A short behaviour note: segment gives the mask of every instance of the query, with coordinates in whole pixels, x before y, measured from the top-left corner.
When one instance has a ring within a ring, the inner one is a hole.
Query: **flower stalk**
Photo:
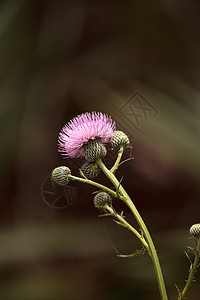
[[[125,190],[112,172],[108,170],[106,166],[104,164],[101,159],[98,159],[97,162],[104,173],[118,190],[121,196],[123,196],[123,200],[129,208],[133,214],[135,218],[143,233],[148,245],[148,251],[150,256],[151,256],[155,271],[157,279],[159,289],[161,297],[162,300],[168,300],[166,289],[162,272],[157,253],[153,241],[149,232],[143,220],[131,199]]]
[[[118,169],[121,159],[121,158],[123,154],[124,148],[122,145],[118,151],[118,155],[116,160],[113,166],[110,170],[111,173],[113,173]]]
[[[168,300],[165,284],[159,260],[156,249],[149,231],[136,207],[121,183],[122,180],[118,181],[115,174],[120,165],[129,160],[134,159],[132,157],[120,162],[125,148],[131,147],[128,136],[123,132],[116,129],[115,123],[110,116],[99,112],[87,112],[74,118],[64,126],[59,134],[58,141],[58,151],[66,158],[83,158],[86,160],[80,170],[81,177],[73,176],[69,168],[65,166],[56,167],[52,172],[51,177],[55,184],[65,187],[71,179],[94,186],[98,189],[94,198],[94,206],[98,209],[105,211],[101,216],[112,216],[117,224],[124,227],[132,232],[140,241],[142,245],[142,249],[136,251],[136,253],[125,255],[117,255],[120,257],[133,257],[147,253],[151,257],[155,272],[159,289],[161,300]],[[200,223],[193,225],[190,229],[190,233],[195,242],[196,248],[188,248],[194,252],[194,260],[192,261],[187,253],[186,254],[189,259],[191,264],[188,278],[182,291],[178,290],[178,300],[184,299],[194,279],[195,274],[199,265],[200,255]],[[136,230],[130,223],[126,221],[122,211],[119,215],[112,205],[112,198],[117,198],[123,201],[128,207],[138,223],[140,230]],[[110,170],[105,165],[101,159],[107,154],[106,144],[110,143],[113,148],[118,150],[118,154],[115,162]],[[97,176],[101,169],[115,187],[115,191],[91,179]]]
[[[143,233],[143,236],[120,215],[116,213],[112,207],[108,206],[105,207],[107,211],[109,211],[110,215],[114,216],[121,224],[135,234],[136,236],[141,242],[148,252],[152,260],[154,267],[158,283],[160,294],[162,300],[168,300],[164,281],[159,261],[155,247],[149,232],[142,218],[136,208],[131,199],[125,190],[112,172],[105,166],[101,159],[98,159],[97,162],[100,167],[104,173],[110,180],[118,191],[117,193],[111,189],[92,180],[86,178],[82,178],[69,174],[68,177],[69,180],[76,180],[80,182],[89,184],[99,188],[100,189],[115,197],[117,197],[124,202],[125,202],[133,214]],[[117,162],[116,167],[119,163],[118,159]]]
[[[97,187],[102,190],[103,190],[108,193],[115,197],[117,197],[117,193],[111,189],[92,180],[85,178],[83,178],[71,175],[70,173],[68,176],[68,178],[71,180],[76,180],[83,183],[89,184],[93,186]]]
[[[185,299],[187,293],[191,285],[194,280],[196,271],[197,271],[199,261],[200,257],[200,238],[198,238],[196,242],[196,248],[189,248],[193,251],[195,258],[194,256],[194,260],[193,264],[191,261],[190,272],[189,270],[189,275],[184,288],[182,292],[178,291],[178,300],[182,300]]]

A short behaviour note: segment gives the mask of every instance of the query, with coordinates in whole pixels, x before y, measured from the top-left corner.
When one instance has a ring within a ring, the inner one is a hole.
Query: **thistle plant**
[[[141,243],[142,248],[135,253],[130,255],[118,255],[122,257],[135,257],[133,256],[147,253],[152,261],[156,276],[161,300],[168,300],[166,288],[156,248],[149,231],[135,205],[121,183],[117,178],[115,174],[120,165],[126,161],[122,161],[123,151],[131,145],[128,136],[123,132],[116,129],[116,125],[110,116],[97,112],[92,112],[79,115],[66,124],[62,129],[58,138],[58,151],[66,158],[84,158],[85,162],[80,169],[80,177],[73,175],[67,166],[63,166],[55,168],[52,173],[52,180],[57,184],[63,186],[74,180],[95,186],[98,190],[94,198],[94,206],[101,212],[101,216],[111,216],[117,224],[124,227],[130,231],[138,238]],[[200,252],[200,224],[195,224],[190,229],[190,233],[195,243],[195,248],[188,247],[194,253],[194,261],[187,255],[191,263],[189,275],[183,290],[178,289],[178,300],[184,299],[193,280],[198,267]],[[138,230],[128,222],[122,212],[117,212],[114,207],[115,199],[117,198],[126,204],[138,224],[139,228]],[[116,160],[110,169],[107,168],[103,161],[107,153],[106,145],[110,145],[118,151]],[[101,170],[113,185],[112,189],[95,181],[92,179],[97,177]]]

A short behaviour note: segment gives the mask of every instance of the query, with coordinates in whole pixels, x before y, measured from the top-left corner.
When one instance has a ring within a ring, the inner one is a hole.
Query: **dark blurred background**
[[[191,225],[200,221],[200,190],[199,186],[200,172],[200,122],[200,4],[198,0],[154,1],[41,1],[9,0],[0,2],[0,100],[1,164],[0,255],[0,299],[5,300],[94,300],[126,299],[159,300],[159,296],[153,268],[148,256],[138,257],[132,260],[116,258],[116,253],[131,253],[140,247],[137,240],[110,219],[97,218],[99,213],[93,206],[93,187],[80,184],[73,184],[68,199],[63,198],[61,203],[52,198],[50,183],[48,177],[54,167],[68,165],[76,176],[82,161],[64,160],[57,151],[57,136],[63,125],[76,115],[88,111],[101,111],[112,116],[119,129],[123,129],[130,137],[133,147],[131,151],[127,150],[124,157],[134,156],[135,159],[123,165],[117,173],[119,179],[124,175],[123,184],[146,221],[158,249],[170,299],[177,299],[175,282],[181,289],[188,274],[189,263],[184,253],[186,246],[193,246],[188,231]],[[196,275],[196,280],[187,297],[191,300],[198,300],[200,292],[200,276]],[[115,154],[110,148],[105,162],[109,165],[114,161]],[[120,202],[116,204],[118,210],[123,209],[128,219],[135,224],[134,220]],[[111,186],[101,173],[97,180]],[[68,207],[66,200],[73,202]]]

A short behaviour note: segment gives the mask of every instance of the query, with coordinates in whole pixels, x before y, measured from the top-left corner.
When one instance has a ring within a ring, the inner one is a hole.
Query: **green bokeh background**
[[[188,273],[189,263],[184,254],[187,246],[192,245],[188,232],[191,225],[200,221],[200,191],[199,187],[200,171],[200,78],[200,5],[197,0],[169,1],[43,1],[7,0],[0,3],[0,159],[1,204],[0,215],[0,299],[5,300],[116,300],[120,299],[160,300],[150,258],[144,256],[130,260],[124,260],[116,257],[116,252],[131,253],[140,246],[135,238],[108,219],[98,219],[98,212],[93,206],[93,188],[79,184],[76,202],[64,209],[55,209],[46,204],[41,193],[43,183],[54,167],[65,164],[72,167],[72,171],[77,174],[77,165],[73,166],[72,161],[64,160],[57,151],[57,136],[63,125],[76,115],[88,111],[101,111],[112,116],[118,127],[127,132],[133,145],[132,154],[135,159],[122,166],[118,173],[119,178],[124,175],[123,184],[139,209],[152,233],[160,258],[170,299],[177,299],[175,283],[182,288]],[[146,116],[139,108],[134,108],[136,113],[141,115],[138,120],[126,112],[132,104],[137,103],[136,94],[140,95],[149,109]],[[187,297],[191,300],[200,300],[200,277],[197,273],[195,282]],[[124,209],[128,219],[135,224],[125,207],[117,202],[117,207]],[[109,184],[101,174],[97,180]],[[105,163],[111,163],[112,155]],[[131,94],[135,102],[130,102]]]

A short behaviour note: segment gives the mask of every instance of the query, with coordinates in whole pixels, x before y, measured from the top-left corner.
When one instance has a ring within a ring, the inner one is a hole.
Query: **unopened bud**
[[[117,149],[123,146],[125,148],[127,148],[130,144],[130,142],[128,137],[124,132],[117,130],[119,131],[115,131],[114,134],[111,139],[111,143],[113,148]]]
[[[97,208],[103,208],[107,205],[110,205],[112,202],[111,198],[109,194],[105,192],[101,192],[97,194],[96,195],[94,198],[94,206]]]
[[[52,171],[52,180],[57,184],[61,186],[64,186],[68,184],[69,180],[68,175],[72,173],[71,172],[69,168],[65,166],[61,166],[56,168]]]
[[[190,231],[191,236],[195,238],[200,238],[200,224],[195,224],[191,226]]]

